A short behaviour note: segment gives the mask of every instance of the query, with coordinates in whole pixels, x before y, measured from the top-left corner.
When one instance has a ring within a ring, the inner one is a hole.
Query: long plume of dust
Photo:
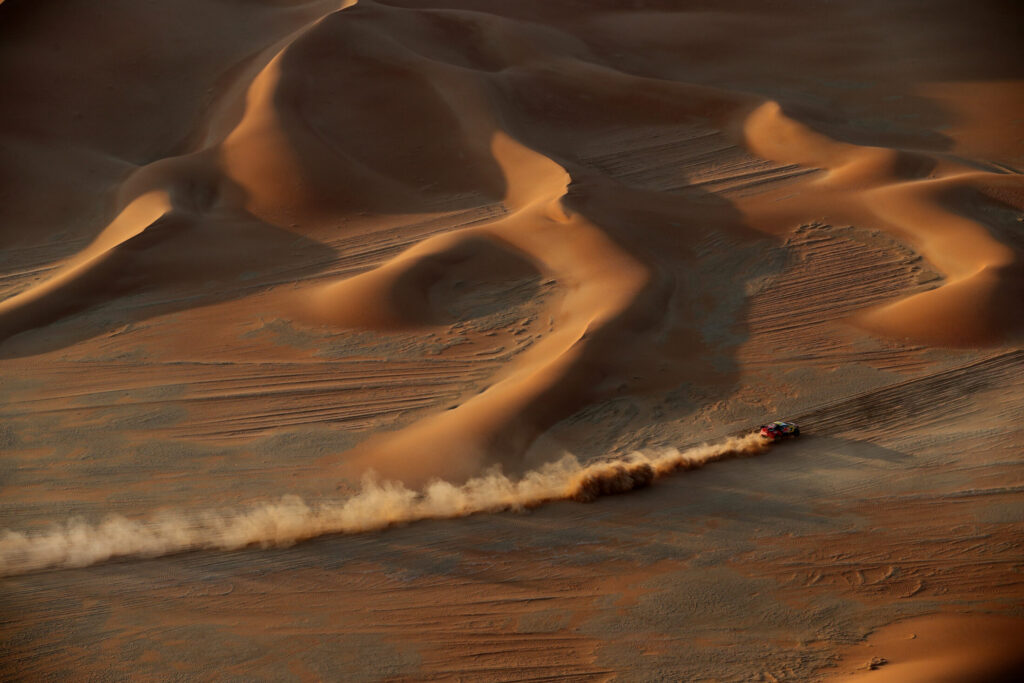
[[[151,557],[202,549],[234,550],[249,546],[272,547],[286,546],[321,535],[367,532],[418,520],[452,518],[481,513],[530,508],[558,500],[592,501],[599,497],[645,487],[657,479],[677,471],[693,469],[723,458],[759,454],[770,445],[756,433],[682,451],[672,449],[652,455],[639,452],[623,457],[583,465],[571,454],[514,480],[496,471],[457,485],[437,480],[418,492],[393,481],[380,481],[370,474],[363,479],[361,491],[347,498],[311,506],[296,496],[285,496],[278,500],[235,511],[167,512],[139,521],[113,515],[95,526],[77,519],[36,535],[4,530],[0,536],[0,577],[47,569],[81,567],[120,557]]]

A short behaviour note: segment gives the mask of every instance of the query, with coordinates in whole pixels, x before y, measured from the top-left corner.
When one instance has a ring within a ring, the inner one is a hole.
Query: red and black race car
[[[776,421],[760,427],[760,435],[764,438],[769,439],[775,442],[779,441],[785,437],[798,437],[800,434],[800,428],[794,423],[780,421]]]

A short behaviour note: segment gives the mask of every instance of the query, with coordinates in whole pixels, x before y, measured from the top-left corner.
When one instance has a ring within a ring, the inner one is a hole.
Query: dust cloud
[[[293,495],[235,511],[164,512],[143,521],[113,516],[95,525],[76,518],[49,531],[34,534],[9,531],[0,533],[0,577],[48,569],[83,567],[115,558],[152,557],[195,550],[234,550],[250,546],[281,547],[326,534],[350,534],[372,531],[419,520],[453,518],[481,513],[524,509],[559,500],[592,501],[599,497],[644,487],[675,471],[694,469],[723,458],[763,453],[770,444],[755,433],[685,450],[671,449],[652,454],[637,452],[624,457],[583,464],[570,454],[514,480],[495,470],[458,485],[436,479],[418,491],[392,481],[381,481],[372,473],[364,477],[360,491],[345,499],[312,505]]]

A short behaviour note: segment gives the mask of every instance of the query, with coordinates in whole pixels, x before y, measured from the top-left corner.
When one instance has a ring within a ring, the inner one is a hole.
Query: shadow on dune
[[[154,317],[248,296],[270,287],[267,280],[290,277],[308,268],[307,264],[325,261],[334,251],[322,244],[239,213],[232,215],[190,215],[172,211],[143,227],[135,234],[51,281],[0,303],[0,359],[29,356],[60,349]]]
[[[613,400],[629,400],[688,386],[714,402],[733,395],[740,377],[735,351],[747,338],[747,299],[742,293],[748,278],[773,272],[780,264],[772,257],[758,262],[756,253],[768,244],[762,237],[747,233],[742,217],[728,201],[693,187],[676,196],[628,187],[594,175],[570,186],[563,203],[568,210],[586,217],[621,248],[648,268],[648,282],[621,314],[586,333],[573,362],[556,382],[492,440],[491,448],[503,463],[517,463],[539,434],[580,410]],[[731,235],[734,241],[729,251],[712,258],[701,257],[708,244]],[[608,444],[590,443],[587,447],[600,451]],[[518,473],[523,465],[508,467]]]
[[[768,241],[748,228],[734,204],[692,182],[659,147],[621,150],[630,167],[623,175],[593,161],[593,140],[622,130],[695,126],[716,132],[738,147],[740,122],[765,95],[775,96],[786,111],[824,111],[814,100],[795,93],[782,67],[754,60],[755,76],[767,79],[764,88],[739,68],[750,64],[753,49],[780,49],[779,64],[798,63],[808,50],[763,30],[755,16],[741,9],[732,17],[654,4],[629,19],[646,50],[628,44],[632,34],[612,31],[619,14],[580,23],[570,8],[527,2],[494,14],[496,3],[362,3],[322,15],[267,51],[266,65],[223,108],[240,114],[188,164],[154,163],[125,183],[129,201],[155,189],[179,194],[161,216],[79,262],[0,311],[0,356],[10,357],[57,349],[155,315],[245,296],[282,281],[303,279],[330,265],[342,218],[358,213],[393,216],[508,203],[512,186],[491,146],[496,136],[505,135],[568,176],[568,191],[556,197],[546,185],[541,193],[558,219],[548,217],[546,241],[515,271],[541,274],[546,250],[580,251],[586,239],[608,239],[621,258],[607,263],[638,263],[644,280],[626,306],[583,323],[582,332],[508,403],[507,411],[479,428],[491,461],[517,471],[522,455],[538,435],[581,409],[611,399],[663,392],[686,384],[710,402],[732,396],[739,379],[735,350],[748,337],[745,286],[750,278],[773,273],[779,264],[761,255]],[[340,327],[362,325],[364,309],[381,300],[393,309],[385,323],[406,329],[443,324],[466,314],[423,295],[447,276],[441,270],[468,262],[465,289],[479,285],[474,276],[507,259],[479,246],[421,259],[393,279],[366,277],[371,285],[335,323]],[[892,156],[893,174],[917,179],[933,171],[933,158],[902,151]],[[873,128],[867,111],[862,128],[836,114],[823,124],[840,137]],[[831,18],[816,35],[812,18],[798,25],[818,46],[837,34]],[[671,190],[624,180],[647,172],[676,180]],[[911,141],[932,149],[948,149],[950,139],[931,133]],[[903,46],[864,46],[859,54],[882,60]],[[711,51],[699,34],[706,29],[737,52]],[[567,236],[574,216],[595,230],[584,239]],[[567,289],[588,284],[571,269],[561,274]],[[453,441],[463,438],[467,424],[449,421]],[[764,42],[743,46],[746,37],[765,33]],[[520,175],[530,176],[529,163],[519,156]],[[584,271],[586,257],[566,260]]]
[[[581,217],[614,243],[614,249],[648,269],[645,285],[613,319],[594,321],[542,380],[543,389],[525,406],[513,402],[497,428],[486,427],[487,460],[520,470],[520,457],[537,435],[583,407],[612,398],[661,391],[687,382],[715,398],[727,398],[739,378],[732,350],[745,339],[743,290],[753,237],[729,202],[694,186],[674,195],[627,187],[588,166],[580,147],[590,136],[620,125],[663,125],[711,119],[719,126],[752,101],[749,97],[625,74],[606,68],[584,43],[551,27],[484,14],[405,10],[366,3],[325,15],[289,40],[250,83],[240,118],[223,140],[177,164],[164,159],[141,170],[125,182],[126,205],[149,190],[171,193],[170,206],[154,221],[114,235],[109,246],[87,252],[48,282],[7,302],[0,319],[6,341],[0,355],[9,358],[62,348],[153,316],[241,297],[286,279],[303,277],[329,262],[333,250],[318,239],[336,236],[338,218],[357,211],[393,214],[475,206],[502,199],[510,190],[490,150],[495,133],[507,131],[538,154],[566,167],[573,179],[561,209]],[[396,310],[413,327],[444,322],[423,299]],[[701,250],[728,233],[730,246],[711,267],[702,266]],[[437,277],[437,258],[400,279],[404,286]],[[554,224],[549,239],[550,248],[574,250],[578,245]],[[487,250],[470,250],[465,259],[488,258]]]

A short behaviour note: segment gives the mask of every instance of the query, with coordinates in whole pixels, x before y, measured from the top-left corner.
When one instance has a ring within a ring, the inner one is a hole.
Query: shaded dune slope
[[[943,286],[861,314],[860,322],[874,331],[937,345],[974,345],[995,342],[1022,328],[1024,313],[1015,303],[1024,299],[1024,262],[1015,250],[997,240],[985,226],[950,209],[952,191],[967,187],[1021,187],[1019,176],[984,172],[917,153],[874,147],[860,147],[831,140],[786,117],[777,103],[769,102],[755,110],[744,124],[749,147],[761,156],[778,161],[828,169],[827,174],[810,182],[830,201],[856,205],[856,210],[872,213],[884,225],[911,244],[947,277]]]
[[[1020,251],[961,209],[963,191],[1020,193],[1021,174],[999,167],[980,170],[943,151],[901,146],[897,135],[872,145],[829,137],[779,103],[740,85],[711,87],[715,74],[689,73],[663,30],[688,23],[748,35],[759,16],[661,12],[639,17],[632,33],[680,69],[615,58],[613,8],[591,20],[575,21],[570,10],[529,3],[506,12],[485,2],[445,8],[361,2],[262,5],[257,14],[267,24],[213,59],[223,76],[208,83],[205,109],[175,114],[191,126],[162,141],[163,155],[128,149],[93,188],[113,198],[110,214],[79,230],[88,242],[0,303],[0,338],[10,355],[31,353],[33,330],[135,297],[134,318],[262,293],[277,313],[308,327],[381,330],[432,330],[462,319],[456,299],[461,292],[497,283],[548,280],[556,292],[537,315],[550,321],[547,335],[506,362],[476,396],[324,460],[353,479],[369,468],[413,484],[435,477],[463,481],[494,462],[516,472],[537,435],[587,405],[620,395],[664,389],[685,382],[702,386],[714,397],[726,397],[737,378],[732,355],[747,333],[748,303],[739,295],[755,272],[724,268],[695,283],[679,270],[700,263],[709,241],[726,240],[735,252],[754,252],[826,205],[831,215],[884,230],[916,249],[945,278],[940,286],[899,299],[902,280],[849,313],[856,323],[875,333],[944,347],[996,343],[1020,334],[1024,285]],[[340,238],[371,241],[389,227],[383,216],[427,218],[497,206],[492,216],[468,225],[456,223],[338,273],[324,272]],[[621,137],[624,150],[637,146],[617,130],[673,131],[662,145],[646,145],[635,168],[595,150],[594,140]],[[94,156],[117,148],[104,135],[81,137]],[[99,332],[91,329],[46,339],[56,347]],[[779,204],[777,190],[797,188],[799,199]],[[844,131],[818,121],[819,130]]]

